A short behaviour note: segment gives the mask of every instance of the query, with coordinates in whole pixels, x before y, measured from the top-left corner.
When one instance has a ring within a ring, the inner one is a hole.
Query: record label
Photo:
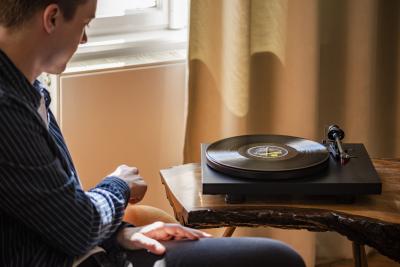
[[[262,159],[267,160],[282,160],[294,157],[298,153],[292,148],[281,144],[271,143],[254,143],[256,144],[245,145],[238,148],[238,153],[245,157],[257,159],[262,160]]]
[[[257,146],[253,146],[248,149],[247,149],[246,153],[251,156],[255,157],[259,157],[267,159],[275,159],[284,157],[288,154],[287,150],[279,146],[271,145],[266,144],[266,145]]]

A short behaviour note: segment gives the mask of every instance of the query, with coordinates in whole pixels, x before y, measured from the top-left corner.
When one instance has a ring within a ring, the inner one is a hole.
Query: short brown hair
[[[32,18],[35,13],[42,8],[44,8],[48,5],[53,3],[58,4],[63,15],[66,20],[70,20],[74,17],[77,6],[84,3],[88,0],[0,0],[0,24],[8,28],[12,28],[17,27],[21,25],[25,22]]]

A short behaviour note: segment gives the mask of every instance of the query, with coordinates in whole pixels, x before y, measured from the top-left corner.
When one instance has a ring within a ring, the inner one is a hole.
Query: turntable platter
[[[206,151],[206,159],[209,166],[217,171],[227,174],[243,178],[262,179],[282,179],[299,178],[325,169],[328,165],[329,153],[326,147],[316,142],[298,137],[279,135],[245,135],[228,138],[218,141],[209,145]]]

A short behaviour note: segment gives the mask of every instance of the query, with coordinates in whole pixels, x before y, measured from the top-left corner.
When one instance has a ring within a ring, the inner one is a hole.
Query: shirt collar
[[[0,49],[0,79],[2,84],[1,89],[8,94],[11,94],[18,98],[23,99],[30,104],[36,109],[40,106],[41,93],[30,83],[24,75],[14,64],[6,54]]]
[[[46,108],[48,109],[51,103],[51,97],[49,92],[40,81],[36,79],[34,82],[33,87],[44,97]]]

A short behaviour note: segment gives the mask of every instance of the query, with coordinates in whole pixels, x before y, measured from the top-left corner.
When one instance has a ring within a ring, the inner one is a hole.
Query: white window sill
[[[162,30],[141,32],[137,32],[129,34],[108,36],[104,37],[89,37],[89,43],[80,46],[68,65],[64,74],[70,74],[83,72],[118,68],[142,65],[148,65],[160,63],[178,62],[186,60],[187,54],[187,29],[182,30]]]

